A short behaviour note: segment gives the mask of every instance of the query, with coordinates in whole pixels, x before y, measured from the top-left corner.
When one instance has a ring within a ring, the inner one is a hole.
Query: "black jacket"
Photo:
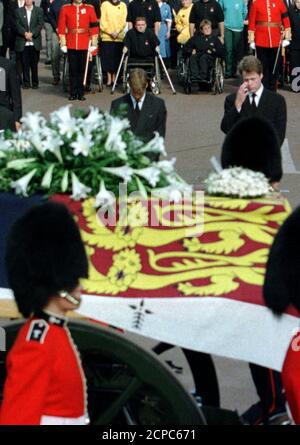
[[[224,46],[216,35],[212,34],[209,36],[205,36],[201,33],[197,33],[191,38],[188,41],[184,46],[184,51],[187,55],[191,54],[194,49],[196,50],[197,54],[201,56],[201,55],[206,53],[212,55],[220,57],[224,57],[225,53]]]
[[[139,32],[134,28],[127,32],[124,41],[124,45],[128,48],[129,52],[129,56],[135,58],[147,58],[155,56],[155,47],[160,45],[160,41],[151,29],[146,29],[144,33]]]
[[[264,88],[256,111],[254,115],[264,118],[273,124],[279,138],[281,146],[284,140],[286,131],[287,113],[286,103],[284,97],[279,94]],[[235,105],[236,94],[234,93],[227,96],[225,100],[224,115],[221,124],[221,130],[227,134],[232,127],[241,119],[253,116],[253,110],[247,97],[240,112],[240,113],[236,110]]]
[[[33,36],[32,40],[35,48],[38,52],[41,50],[42,43],[41,38],[41,31],[44,23],[43,16],[43,12],[41,8],[33,6],[31,16],[30,24],[27,23],[26,11],[25,7],[16,9],[15,12],[15,18],[16,22],[15,24],[17,33],[16,38],[15,47],[16,51],[22,52],[24,50],[26,41],[24,36],[25,32],[32,32]]]
[[[21,95],[20,80],[17,71],[15,63],[4,57],[0,57],[0,68],[5,71],[5,91],[0,91],[0,106],[10,110],[14,113],[14,120],[19,121],[22,115],[22,104]]]
[[[0,130],[6,130],[8,129],[15,132],[16,131],[16,127],[15,123],[14,114],[13,112],[4,107],[0,106]]]
[[[134,24],[136,17],[143,17],[146,19],[147,27],[154,28],[154,22],[161,22],[161,18],[160,9],[156,0],[132,0],[128,5],[128,12],[126,21]]]
[[[195,24],[195,29],[198,30],[200,23],[203,19],[207,19],[211,21],[213,29],[218,28],[218,24],[224,21],[224,14],[222,8],[219,3],[215,0],[210,0],[206,2],[199,0],[193,6],[191,10],[189,18],[189,22]]]
[[[67,0],[54,0],[51,4],[49,8],[48,15],[48,21],[51,25],[54,31],[56,31],[58,23],[58,19],[61,8],[63,5],[71,3]]]
[[[160,136],[165,137],[166,127],[167,111],[163,100],[147,92],[138,120],[136,117],[130,94],[128,94],[112,101],[110,112],[115,113],[121,105],[126,104],[127,106],[127,112],[126,116],[130,123],[132,132],[146,142],[150,141],[154,136],[154,131],[158,132]]]

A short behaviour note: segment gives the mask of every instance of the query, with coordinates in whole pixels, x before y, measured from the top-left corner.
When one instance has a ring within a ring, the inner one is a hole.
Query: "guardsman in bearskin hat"
[[[267,265],[264,287],[264,297],[266,304],[275,314],[280,315],[291,305],[300,313],[300,277],[299,273],[300,269],[300,207],[298,207],[286,220],[278,232],[271,248]],[[285,358],[281,376],[287,400],[293,419],[296,424],[300,424],[300,334],[298,330],[291,342]]]
[[[272,90],[276,90],[276,83],[278,76],[279,65],[280,61],[276,60],[280,45],[287,46],[291,38],[291,26],[287,9],[283,0],[253,0],[250,8],[248,30],[248,38],[251,48],[256,48],[257,56],[263,65],[263,82],[266,87]]]
[[[17,220],[12,227],[7,241],[6,262],[9,284],[13,291],[19,311],[28,319],[21,329],[14,344],[7,357],[7,373],[0,415],[0,424],[58,424],[62,425],[87,423],[86,383],[79,356],[68,329],[66,315],[67,311],[78,308],[80,304],[80,278],[88,276],[88,262],[78,227],[66,207],[61,204],[48,202],[31,208],[27,213]]]
[[[262,117],[254,116],[239,121],[230,131],[225,139],[222,148],[221,160],[223,169],[232,166],[239,166],[264,173],[271,183],[277,183],[281,180],[282,174],[282,165],[280,145],[278,137],[272,124]]]
[[[94,7],[88,4],[83,4],[81,0],[73,0],[73,3],[65,5],[61,8],[58,23],[58,33],[62,52],[68,54],[69,69],[70,91],[69,100],[85,100],[83,83],[88,48],[91,54],[96,52],[98,43],[99,26]]]
[[[221,159],[223,168],[227,168],[231,166],[239,166],[257,171],[263,172],[272,184],[279,182],[282,176],[281,154],[279,140],[273,125],[269,121],[257,116],[242,119],[230,130],[223,144]],[[281,379],[278,372],[256,365],[250,363],[250,370],[257,392],[259,398],[258,402],[250,407],[242,416],[245,423],[253,425],[262,423],[266,424],[288,419],[285,408],[285,399],[283,395]]]

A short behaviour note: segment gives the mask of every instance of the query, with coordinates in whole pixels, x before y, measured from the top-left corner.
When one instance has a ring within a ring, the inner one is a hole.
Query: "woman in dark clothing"
[[[210,21],[205,19],[200,22],[200,33],[196,33],[186,44],[184,50],[187,55],[191,55],[190,60],[190,67],[192,78],[197,79],[200,81],[209,81],[210,71],[213,66],[216,57],[224,57],[225,55],[224,46],[216,35],[212,31],[212,26]]]

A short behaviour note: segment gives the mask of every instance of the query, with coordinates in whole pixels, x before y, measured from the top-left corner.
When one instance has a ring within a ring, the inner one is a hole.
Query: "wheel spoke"
[[[104,425],[111,424],[112,421],[117,415],[121,409],[129,400],[129,399],[133,397],[142,386],[142,382],[138,379],[135,376],[125,390],[110,406],[107,410],[98,417],[94,423],[100,425]]]

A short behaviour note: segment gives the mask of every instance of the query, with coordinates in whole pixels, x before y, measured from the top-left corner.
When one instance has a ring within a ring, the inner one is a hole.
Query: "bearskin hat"
[[[275,238],[269,254],[263,291],[265,301],[267,306],[272,309],[275,313],[280,314],[291,304],[300,312],[300,207],[298,207],[285,221],[279,230]]]
[[[272,182],[279,182],[282,176],[282,169],[280,145],[278,137],[272,124],[264,118],[255,116],[245,119],[241,119],[230,131],[226,137],[223,144],[221,158],[222,167],[226,168],[238,166],[261,172]]]
[[[67,208],[63,204],[48,202],[33,207],[14,223],[8,235],[6,246],[5,258],[9,285],[13,291],[20,312],[26,317],[32,313],[43,308],[47,303],[50,297],[55,295],[62,290],[72,291],[78,284],[79,279],[88,276],[88,261],[78,226]]]

